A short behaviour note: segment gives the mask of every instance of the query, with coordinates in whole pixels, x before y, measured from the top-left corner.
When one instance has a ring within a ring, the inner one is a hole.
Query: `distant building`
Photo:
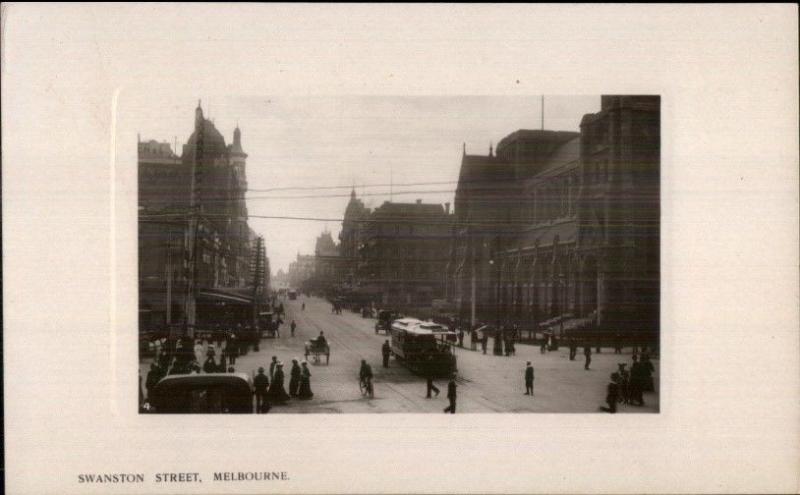
[[[311,285],[311,290],[319,294],[331,294],[341,287],[341,260],[339,252],[339,247],[334,241],[330,232],[326,230],[317,238],[315,246],[315,254],[314,273]]]
[[[291,262],[288,270],[289,288],[294,289],[299,289],[307,292],[311,288],[310,283],[314,275],[315,269],[315,255],[301,255],[298,253],[295,261]]]
[[[455,206],[456,221],[451,246],[454,261],[448,267],[448,298],[455,302],[462,318],[515,323],[526,329],[538,329],[541,323],[563,321],[566,328],[649,333],[659,332],[660,99],[652,96],[603,96],[600,112],[583,116],[580,133],[522,130],[510,134],[498,144],[496,157],[463,155]]]
[[[392,306],[401,309],[430,307],[433,299],[442,298],[444,290],[444,269],[448,261],[447,257],[450,235],[450,220],[445,208],[439,204],[424,204],[419,200],[415,203],[396,203],[386,202],[371,213],[362,235],[358,275],[362,292],[379,304]]]
[[[353,189],[345,212],[339,237],[340,275],[342,286],[349,290],[355,289],[359,284],[358,269],[360,253],[364,240],[369,217],[371,212],[360,199],[357,199],[355,189]]]

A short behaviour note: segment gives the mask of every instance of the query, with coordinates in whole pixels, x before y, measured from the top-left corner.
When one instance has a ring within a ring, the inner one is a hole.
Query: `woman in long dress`
[[[284,377],[283,364],[279,362],[276,366],[272,381],[269,388],[268,394],[270,403],[279,404],[285,403],[289,398],[289,397],[284,388]]]
[[[313,393],[310,387],[310,380],[311,374],[306,361],[302,361],[302,368],[301,373],[300,386],[298,396],[301,399],[307,400],[313,398]]]
[[[298,363],[298,359],[292,359],[292,368],[290,374],[289,393],[291,397],[297,397],[301,379],[302,377],[302,373],[300,365]]]

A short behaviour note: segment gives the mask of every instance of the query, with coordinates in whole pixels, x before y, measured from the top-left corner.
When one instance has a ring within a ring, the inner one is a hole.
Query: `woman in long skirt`
[[[301,379],[302,377],[302,371],[297,359],[292,359],[292,369],[290,370],[290,374],[289,393],[291,397],[297,397]]]
[[[310,380],[311,374],[306,361],[302,361],[302,368],[301,373],[300,386],[298,396],[301,399],[307,400],[313,398],[313,393],[310,387]]]
[[[270,403],[277,404],[282,404],[288,401],[289,397],[284,388],[284,379],[283,364],[279,362],[276,366],[272,381],[269,388],[268,394]]]

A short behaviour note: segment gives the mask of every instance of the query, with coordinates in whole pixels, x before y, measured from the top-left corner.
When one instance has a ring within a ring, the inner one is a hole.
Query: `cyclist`
[[[359,375],[361,384],[371,399],[373,396],[373,390],[372,381],[373,375],[372,370],[370,365],[366,363],[366,360],[362,359],[361,364]]]

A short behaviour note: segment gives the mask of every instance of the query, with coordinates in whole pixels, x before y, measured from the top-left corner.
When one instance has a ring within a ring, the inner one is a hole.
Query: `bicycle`
[[[371,398],[375,397],[374,396],[374,391],[371,378],[361,378],[359,381],[360,390],[363,397],[369,396]]]

